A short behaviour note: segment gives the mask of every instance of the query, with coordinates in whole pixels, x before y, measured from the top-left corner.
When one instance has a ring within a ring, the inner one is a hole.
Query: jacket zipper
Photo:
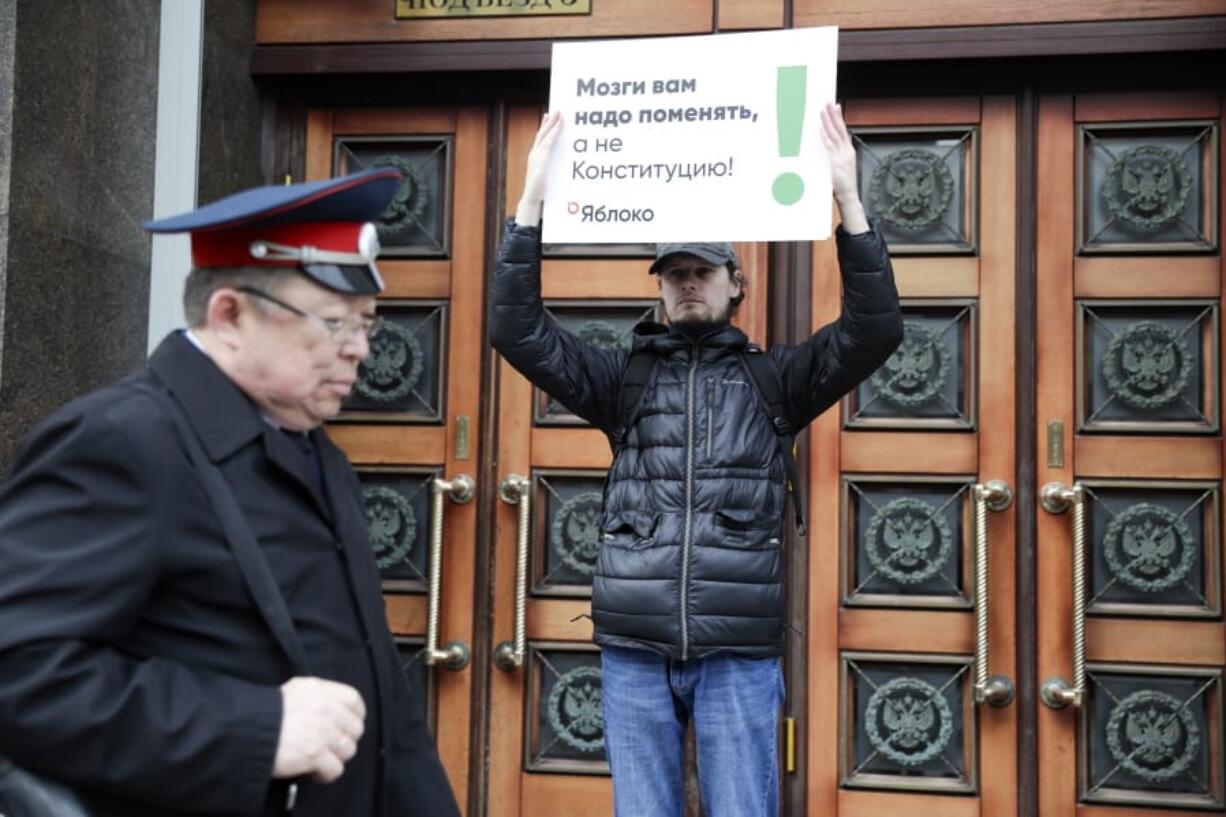
[[[707,434],[706,457],[708,464],[713,460],[713,437],[714,409],[715,381],[713,377],[706,378],[707,390]]]
[[[688,660],[688,583],[692,526],[692,498],[694,461],[694,393],[699,347],[691,346],[691,362],[688,380],[687,399],[686,482],[686,509],[684,534],[680,608],[681,622],[681,660]]]

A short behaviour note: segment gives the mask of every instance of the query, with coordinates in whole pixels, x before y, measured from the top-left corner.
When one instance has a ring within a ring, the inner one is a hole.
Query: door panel
[[[329,432],[358,468],[376,559],[382,572],[388,623],[401,646],[411,680],[422,685],[442,758],[462,807],[466,804],[472,674],[467,665],[449,671],[442,662],[429,667],[425,652],[431,579],[437,580],[439,647],[455,642],[472,648],[473,630],[476,509],[474,503],[443,502],[442,518],[436,518],[431,492],[434,479],[479,474],[480,369],[485,350],[473,328],[482,322],[487,115],[482,109],[309,110],[306,151],[308,179],[324,178],[378,165],[398,167],[407,181],[380,222],[380,269],[388,285],[378,304],[386,325],[372,340],[372,354],[361,366],[357,387]],[[436,527],[442,534],[441,576],[430,545]]]
[[[862,198],[890,244],[907,328],[902,348],[835,410],[811,426],[810,485],[809,659],[808,812],[826,814],[1012,815],[1016,813],[1017,707],[976,704],[977,611],[981,616],[992,675],[1015,676],[1014,507],[986,515],[989,574],[985,592],[976,585],[975,484],[995,479],[1011,481],[1016,471],[1014,447],[1015,112],[1012,98],[847,101],[844,108],[858,145]],[[833,242],[815,244],[813,326],[837,319],[839,276]]]
[[[608,445],[598,430],[580,426],[499,358],[499,482],[515,475],[524,479],[518,505],[503,504],[495,515],[494,638],[513,645],[516,626],[523,627],[524,639],[519,664],[491,665],[490,813],[512,815],[540,813],[610,814],[612,802],[599,717],[599,653],[592,649],[588,613],[595,541],[593,516],[599,509],[599,483],[611,460]],[[583,298],[562,321],[576,330],[587,323],[591,332],[619,344],[628,315],[645,311],[654,295],[629,269],[641,262],[619,259],[591,263],[552,259],[542,265],[542,292],[551,311]],[[522,187],[523,165],[542,112],[537,108],[514,108],[507,115],[507,214],[512,213]],[[528,525],[520,530],[520,506],[525,497],[531,502]],[[522,612],[517,611],[517,566],[523,569]],[[622,307],[601,311],[596,299],[614,299]],[[546,565],[550,551],[557,563]]]
[[[1092,817],[1221,813],[1225,806],[1223,772],[1222,673],[1226,652],[1222,615],[1221,505],[1222,441],[1220,432],[1222,263],[1220,250],[1221,96],[1216,93],[1056,96],[1041,99],[1039,115],[1038,352],[1038,482],[1076,488],[1038,512],[1038,663],[1040,683],[1059,681],[1075,688],[1053,686],[1038,714],[1041,814]],[[1077,691],[1078,646],[1084,647],[1084,685]],[[1082,506],[1061,511],[1062,498]],[[1084,639],[1075,631],[1084,620]]]

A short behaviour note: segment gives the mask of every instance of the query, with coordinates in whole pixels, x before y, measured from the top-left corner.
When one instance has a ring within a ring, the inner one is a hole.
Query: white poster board
[[[551,159],[543,220],[543,240],[553,243],[618,243],[700,241],[785,241],[829,238],[831,225],[831,186],[828,163],[819,133],[819,110],[836,97],[837,27],[822,27],[782,31],[554,44],[549,108],[563,113],[563,127]]]

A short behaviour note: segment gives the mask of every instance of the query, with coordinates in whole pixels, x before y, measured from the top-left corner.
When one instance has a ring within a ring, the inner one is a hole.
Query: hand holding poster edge
[[[688,240],[811,240],[830,237],[832,167],[826,153],[824,107],[834,99],[837,28],[555,44],[550,110],[566,112],[548,172],[549,197],[544,202],[544,239],[556,243],[631,243]]]
[[[869,224],[859,196],[857,168],[857,160],[854,143],[843,118],[841,106],[835,103],[827,103],[820,113],[820,134],[829,161],[834,198],[838,200],[841,220],[845,232],[853,235],[869,231]]]
[[[563,118],[561,112],[553,111],[544,114],[527,159],[524,186],[520,201],[517,207],[515,219],[519,225],[533,227],[539,225],[547,187],[547,173],[554,146],[562,130]]]

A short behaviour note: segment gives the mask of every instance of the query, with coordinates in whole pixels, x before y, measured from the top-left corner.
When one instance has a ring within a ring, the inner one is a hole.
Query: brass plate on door
[[[1047,425],[1047,465],[1051,468],[1062,468],[1065,464],[1064,431],[1064,424],[1062,420],[1050,420]]]
[[[458,415],[456,419],[455,434],[454,442],[455,446],[454,456],[456,460],[468,460],[471,455],[471,428],[470,417],[466,415]]]

